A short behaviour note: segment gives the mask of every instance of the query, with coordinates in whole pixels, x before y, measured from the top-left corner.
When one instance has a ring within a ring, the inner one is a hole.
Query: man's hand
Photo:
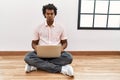
[[[40,40],[32,40],[32,47],[35,51],[36,52],[38,50],[36,49],[39,41]]]
[[[67,46],[67,40],[61,40],[61,52],[65,51],[64,50]]]
[[[61,52],[65,51],[64,50],[62,46],[61,47]]]
[[[34,51],[37,52],[37,45],[34,47]]]

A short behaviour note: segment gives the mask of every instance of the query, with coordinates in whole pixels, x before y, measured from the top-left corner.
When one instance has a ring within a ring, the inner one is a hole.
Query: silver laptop
[[[38,45],[37,48],[37,55],[41,58],[53,58],[60,57],[61,53],[61,45]]]

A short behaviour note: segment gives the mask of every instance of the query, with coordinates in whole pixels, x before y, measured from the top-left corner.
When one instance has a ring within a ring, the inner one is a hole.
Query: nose
[[[50,14],[47,16],[51,17],[53,15]]]

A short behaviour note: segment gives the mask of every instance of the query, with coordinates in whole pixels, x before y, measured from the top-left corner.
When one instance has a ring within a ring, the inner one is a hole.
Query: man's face
[[[52,10],[46,9],[45,16],[48,22],[49,21],[53,21],[55,16],[54,10]]]

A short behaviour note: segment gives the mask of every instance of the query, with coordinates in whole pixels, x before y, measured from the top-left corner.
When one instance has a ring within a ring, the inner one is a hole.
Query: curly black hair
[[[57,8],[52,4],[46,4],[48,5],[44,5],[42,9],[43,13],[44,16],[45,13],[47,8],[49,10],[54,10],[55,15],[57,15]]]

